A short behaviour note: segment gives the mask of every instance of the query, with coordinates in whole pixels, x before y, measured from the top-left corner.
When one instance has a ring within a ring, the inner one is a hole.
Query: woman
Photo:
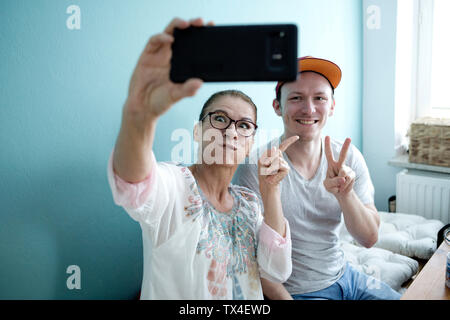
[[[288,167],[281,154],[297,137],[285,141],[278,149],[272,148],[259,159],[261,196],[265,211],[264,220],[261,213],[262,209],[255,194],[247,188],[231,185],[231,180],[238,165],[250,152],[256,127],[256,107],[249,97],[238,91],[226,91],[215,94],[206,102],[194,131],[194,137],[200,144],[199,162],[188,168],[167,163],[156,163],[152,150],[157,120],[177,101],[184,97],[194,95],[202,83],[200,79],[191,79],[182,84],[173,84],[169,79],[172,36],[174,28],[184,28],[203,25],[201,18],[186,22],[175,18],[163,33],[153,36],[140,57],[130,82],[129,94],[123,110],[121,129],[108,166],[108,176],[115,202],[124,207],[131,217],[140,223],[143,235],[144,269],[141,299],[263,299],[260,276],[279,282],[285,281],[291,273],[290,242],[289,226],[282,213],[278,184],[288,172]]]

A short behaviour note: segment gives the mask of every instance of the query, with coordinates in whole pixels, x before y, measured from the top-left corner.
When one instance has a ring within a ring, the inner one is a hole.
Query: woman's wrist
[[[159,118],[160,117],[146,111],[143,106],[141,106],[134,102],[127,100],[124,106],[122,114],[123,124],[127,127],[131,127],[139,131],[144,134],[153,128],[155,128]]]
[[[261,182],[259,186],[261,197],[261,198],[270,197],[275,197],[280,196],[280,188],[279,184],[275,185],[265,184],[261,184]]]

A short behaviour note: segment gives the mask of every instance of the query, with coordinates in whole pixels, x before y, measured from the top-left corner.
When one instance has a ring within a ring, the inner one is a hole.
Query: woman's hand
[[[130,81],[128,97],[125,107],[128,112],[146,115],[153,119],[157,118],[165,112],[175,103],[184,97],[193,96],[202,84],[202,80],[198,79],[190,79],[183,83],[174,83],[170,81],[169,77],[172,52],[171,46],[174,40],[173,33],[175,28],[183,29],[193,26],[203,26],[203,20],[199,18],[187,21],[176,18],[170,22],[163,32],[152,36],[148,42],[138,61]],[[208,25],[212,25],[211,21]]]
[[[203,26],[203,19],[195,19],[188,22],[175,18],[162,33],[152,36],[148,42],[137,63],[129,84],[128,97],[123,110],[121,128],[115,146],[113,162],[114,171],[124,180],[130,182],[139,182],[148,177],[152,170],[152,151],[157,119],[175,103],[184,97],[193,96],[203,83],[200,79],[190,79],[180,84],[171,82],[169,78],[172,52],[171,46],[174,40],[173,33],[175,28],[185,29],[190,26]]]
[[[289,171],[289,167],[282,154],[289,146],[299,139],[299,136],[293,136],[284,140],[278,147],[274,147],[265,151],[258,162],[259,187],[264,209],[264,219],[265,223],[283,237],[286,237],[286,232],[285,221],[282,208],[279,184]]]
[[[266,150],[260,158],[258,162],[258,166],[259,184],[261,193],[269,189],[277,188],[279,184],[288,173],[289,171],[289,167],[287,163],[284,159],[282,153],[291,145],[299,139],[299,136],[293,136],[286,139],[280,144],[278,148],[274,146],[270,149]]]

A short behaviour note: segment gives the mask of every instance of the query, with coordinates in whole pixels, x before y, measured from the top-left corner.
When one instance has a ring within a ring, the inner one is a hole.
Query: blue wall
[[[388,162],[395,154],[395,71],[396,49],[396,35],[397,1],[387,0],[363,0],[363,12],[365,20],[363,35],[364,39],[363,44],[363,125],[362,129],[364,156],[371,173],[372,180],[375,188],[375,204],[379,210],[388,211],[388,200],[390,196],[395,195],[396,189],[396,175],[401,169],[389,166]],[[366,11],[369,6],[378,6],[380,14],[380,28],[372,29],[367,28],[366,21],[372,15]]]
[[[161,31],[174,15],[187,19],[200,16],[220,24],[230,24],[292,22],[300,27],[300,55],[312,55],[337,61],[343,71],[343,82],[336,92],[337,109],[325,132],[340,140],[350,136],[357,147],[362,146],[362,3],[358,0],[271,0],[233,1],[205,0],[134,1],[42,0],[36,1],[2,0],[0,6],[0,299],[130,299],[135,297],[140,288],[142,273],[142,249],[140,228],[122,209],[114,206],[106,178],[106,164],[116,138],[120,124],[121,109],[126,96],[129,78],[142,49],[150,35]],[[223,88],[236,87],[252,96],[259,108],[259,124],[262,129],[282,131],[280,118],[275,118],[271,105],[275,83],[236,83],[232,84],[205,84],[195,97],[184,100],[172,108],[159,123],[155,146],[156,158],[161,161],[170,160],[172,148],[179,142],[169,140],[174,129],[183,127],[190,132],[203,103],[211,93]],[[67,6],[77,4],[81,10],[81,30],[69,30],[66,26]],[[66,269],[70,264],[81,267],[81,289],[68,290]]]

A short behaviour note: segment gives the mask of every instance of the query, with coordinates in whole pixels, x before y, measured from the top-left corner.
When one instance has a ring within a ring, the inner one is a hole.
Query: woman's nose
[[[228,137],[235,139],[237,139],[238,135],[236,126],[236,122],[232,122],[229,127],[225,130],[224,135],[226,135]]]

